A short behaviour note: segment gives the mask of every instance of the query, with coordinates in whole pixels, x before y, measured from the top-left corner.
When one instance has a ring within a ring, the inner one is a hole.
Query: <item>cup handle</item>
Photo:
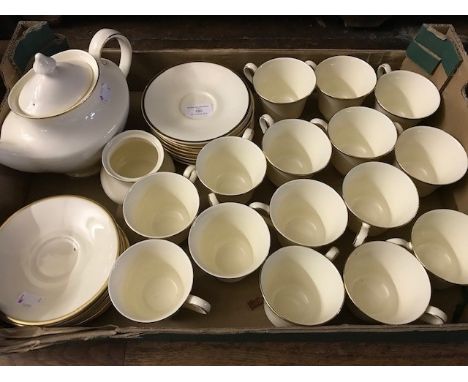
[[[193,183],[195,183],[197,176],[196,168],[194,165],[190,165],[184,170],[183,175],[183,176],[190,180]]]
[[[444,324],[448,321],[448,317],[446,313],[440,309],[436,307],[429,305],[428,307],[420,318],[420,320],[428,324],[435,325],[440,325]]]
[[[274,227],[270,216],[270,209],[269,205],[266,204],[261,202],[254,202],[248,205],[256,211],[261,215],[269,227]]]
[[[412,252],[413,251],[413,247],[412,243],[403,239],[399,238],[392,238],[385,241],[398,245],[407,249]]]
[[[121,52],[121,56],[120,60],[119,67],[124,76],[127,77],[131,66],[132,60],[132,48],[130,43],[128,39],[117,31],[112,29],[105,28],[98,31],[93,37],[90,43],[88,51],[98,62],[101,58],[101,53],[103,48],[109,40],[113,39],[117,39],[119,43]]]
[[[257,69],[257,67],[255,64],[251,63],[248,63],[244,66],[243,71],[243,72],[245,76],[248,80],[249,82],[253,83],[253,77]]]
[[[328,132],[328,123],[322,119],[318,118],[313,118],[313,119],[309,121],[319,127],[326,133]]]
[[[242,136],[243,139],[252,140],[254,136],[254,130],[251,128],[247,128],[244,132]]]
[[[197,312],[197,313],[205,315],[209,313],[211,309],[211,304],[199,297],[193,295],[189,295],[185,301],[183,305],[184,308]]]
[[[359,232],[356,236],[353,243],[354,247],[357,247],[363,244],[368,235],[370,229],[370,225],[364,222],[362,222],[361,227]]]
[[[377,78],[379,78],[385,74],[387,74],[391,72],[392,70],[390,65],[386,63],[382,63],[384,64],[379,65],[377,69]]]
[[[220,203],[215,194],[216,193],[210,193],[208,196],[209,203],[212,207],[213,206],[220,204]]]
[[[317,66],[318,65],[314,62],[310,60],[303,61],[306,62],[304,63],[311,67],[315,72]]]
[[[397,133],[397,135],[400,135],[404,130],[401,124],[397,122],[393,122],[395,126]]]
[[[332,247],[326,252],[325,257],[327,258],[331,261],[333,262],[336,258],[339,255],[340,251],[337,247]]]
[[[275,122],[271,116],[267,114],[263,114],[259,119],[259,124],[261,129],[264,135],[266,133],[267,129],[271,127]]]

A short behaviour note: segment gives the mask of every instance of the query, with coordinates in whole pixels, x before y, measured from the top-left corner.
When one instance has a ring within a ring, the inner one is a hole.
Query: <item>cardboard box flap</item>
[[[402,68],[414,71],[431,78],[439,90],[443,91],[447,83],[456,72],[462,63],[466,55],[465,51],[461,42],[452,25],[432,25],[424,24],[408,47],[406,52],[407,58],[403,63]]]

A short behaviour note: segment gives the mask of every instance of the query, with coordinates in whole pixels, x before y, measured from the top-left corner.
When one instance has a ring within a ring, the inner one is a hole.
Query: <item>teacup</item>
[[[397,166],[410,176],[416,186],[421,197],[428,195],[435,190],[439,186],[451,184],[458,181],[465,175],[468,165],[467,153],[461,144],[453,137],[441,129],[425,126],[417,126],[407,130],[398,138],[395,148],[395,157]]]
[[[299,246],[288,246],[280,249],[270,255],[263,265],[260,277],[260,287],[264,300],[265,313],[272,324],[278,327],[284,327],[298,325],[319,325],[331,320],[340,312],[344,301],[345,291],[341,275],[332,262],[336,256],[335,252],[324,255],[312,249]]]
[[[122,204],[126,194],[133,184],[140,179],[150,174],[163,171],[174,172],[175,170],[174,164],[170,155],[165,152],[160,141],[153,135],[141,130],[129,130],[115,136],[104,148],[102,154],[102,166],[100,176],[102,187],[109,198],[117,204]]]
[[[253,209],[243,204],[229,202],[220,204],[213,193],[208,196],[212,206],[203,212],[197,217],[190,230],[188,241],[189,249],[193,259],[198,266],[207,273],[222,281],[231,282],[239,281],[259,268],[268,255],[270,246],[270,233],[268,227],[262,217]]]
[[[388,160],[394,148],[399,133],[403,130],[399,124],[391,121],[387,116],[373,109],[365,107],[358,106],[344,109],[340,111],[333,116],[328,124],[324,120],[317,118],[312,119],[311,122],[321,127],[327,132],[333,147],[333,152],[331,162],[338,172],[345,175],[354,167],[362,163],[370,161],[383,161]]]
[[[287,119],[275,122],[271,116],[265,114],[260,117],[259,122],[262,131],[264,135],[262,141],[262,149],[268,162],[267,171],[267,176],[274,185],[279,186],[291,180],[302,178],[311,178],[318,172],[325,168],[329,163],[332,151],[331,143],[326,135],[321,129],[307,121],[296,119]]]
[[[276,120],[298,118],[302,113],[307,99],[314,89],[316,84],[316,77],[314,71],[316,65],[311,61],[302,61],[294,58],[284,57],[272,59],[264,63],[259,67],[252,63],[247,63],[243,70],[246,77],[253,85],[256,92],[260,98],[265,112],[272,116]]]
[[[366,62],[358,58],[350,56],[336,56],[326,59],[317,65],[315,72],[317,79],[317,88],[319,89],[318,106],[321,113],[328,121],[338,112],[348,107],[361,105],[366,97],[374,90],[377,80],[376,74],[372,67]]]
[[[160,172],[145,177],[134,184],[126,195],[123,206],[123,215],[126,223],[133,232],[144,238],[159,239],[164,239],[179,243],[187,238],[189,229],[199,210],[200,198],[197,190],[193,183],[182,175],[166,172]]]
[[[446,287],[454,284],[463,285],[468,285],[468,215],[461,212],[447,209],[436,209],[425,213],[416,220],[411,232],[411,242],[401,239],[389,239],[388,241],[400,245],[413,252],[432,277],[433,285],[437,287]]]
[[[402,226],[408,223],[415,217],[419,207],[419,198],[415,185],[405,173],[391,165],[379,162],[367,162],[354,167],[345,177],[343,183],[343,198],[351,213],[349,221],[349,228],[358,234],[353,242],[355,247],[361,245],[367,237],[379,234],[389,228],[394,228]]]
[[[118,258],[110,275],[108,288],[111,301],[117,311],[125,317],[133,321],[145,323],[160,321],[173,315],[182,307],[195,311],[202,314],[207,314],[211,308],[210,304],[201,298],[190,294],[193,283],[193,270],[190,260],[184,251],[174,243],[164,240],[151,239],[140,242],[130,247]]]
[[[393,121],[397,122],[405,129],[417,125],[421,120],[430,116],[437,110],[440,104],[440,95],[438,89],[431,81],[419,74],[404,70],[400,70],[392,71],[388,64],[383,64],[378,67],[377,72],[378,80],[375,89],[375,97],[376,99],[375,108],[388,116]]]
[[[218,138],[205,145],[198,155],[195,165],[189,165],[184,172],[184,176],[194,181],[198,178],[204,187],[210,192],[215,193],[222,202],[228,201],[235,202],[244,203],[250,200],[254,190],[263,180],[265,176],[267,165],[265,157],[262,151],[255,143],[251,142],[253,135],[253,130],[249,128],[244,133],[242,137],[226,137]]]
[[[316,180],[304,179],[297,179],[286,183],[279,187],[272,196],[269,206],[263,203],[256,202],[249,204],[252,208],[264,212],[267,221],[278,233],[280,243],[284,246],[295,245],[317,248],[331,244],[343,234],[346,228],[348,220],[347,208],[343,200],[337,192],[329,186]]]
[[[365,243],[355,249],[348,258],[345,265],[343,275],[345,287],[356,314],[363,319],[393,325],[407,324],[419,319],[429,324],[444,324],[447,320],[447,315],[439,309],[429,305],[431,296],[431,286],[428,275],[421,263],[407,250],[395,244],[379,241]]]

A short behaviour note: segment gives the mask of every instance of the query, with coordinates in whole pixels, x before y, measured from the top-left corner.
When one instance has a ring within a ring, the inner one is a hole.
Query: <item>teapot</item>
[[[129,111],[129,91],[126,79],[132,60],[132,49],[128,39],[113,29],[102,29],[95,34],[90,43],[88,52],[73,49],[61,52],[50,57],[37,52],[33,67],[11,89],[8,99],[8,103],[11,110],[3,122],[0,139],[0,163],[14,169],[27,172],[47,172],[64,173],[74,176],[86,176],[99,172],[102,149],[111,138],[123,130]],[[115,39],[119,42],[121,54],[119,66],[111,61],[101,57],[102,48],[110,39]]]

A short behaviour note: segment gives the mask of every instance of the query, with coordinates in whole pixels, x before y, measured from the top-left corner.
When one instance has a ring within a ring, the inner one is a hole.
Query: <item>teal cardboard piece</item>
[[[407,56],[414,62],[418,64],[426,73],[430,75],[434,73],[435,70],[441,61],[441,58],[437,56],[420,44],[414,41],[412,41],[408,47],[406,51]]]

